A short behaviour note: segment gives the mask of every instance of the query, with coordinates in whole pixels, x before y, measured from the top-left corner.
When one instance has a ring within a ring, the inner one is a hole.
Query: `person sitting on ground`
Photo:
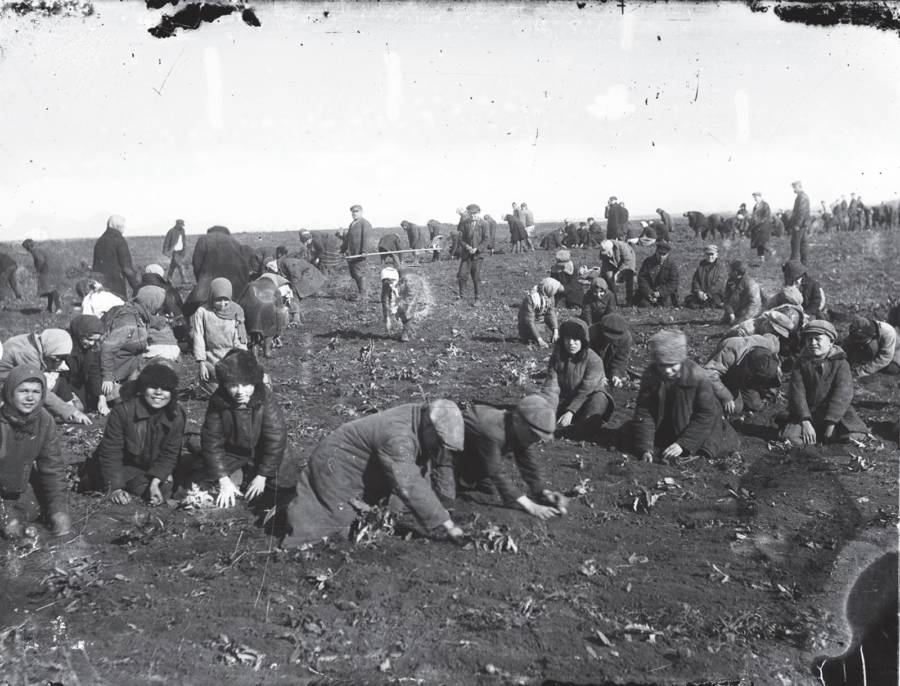
[[[583,300],[580,317],[589,328],[600,321],[603,317],[616,311],[617,305],[615,293],[607,289],[607,281],[601,277],[593,277],[590,282],[590,287]]]
[[[3,384],[0,411],[0,527],[3,537],[9,539],[19,538],[29,533],[28,523],[31,518],[31,501],[22,497],[30,484],[34,493],[34,499],[40,504],[44,521],[49,521],[53,535],[60,536],[69,533],[71,526],[67,503],[66,461],[61,454],[57,427],[53,416],[43,407],[48,394],[44,373],[38,366],[23,364],[11,370]]]
[[[73,343],[73,349],[67,360],[69,371],[63,376],[69,388],[79,399],[85,412],[96,412],[105,417],[109,412],[107,400],[102,391],[102,373],[100,359],[100,342],[104,329],[101,320],[91,315],[78,315],[71,320],[69,330]]]
[[[802,306],[805,313],[812,319],[828,319],[825,310],[825,294],[819,283],[807,273],[807,267],[800,260],[790,260],[784,264],[782,268],[785,286],[797,286],[802,296]]]
[[[782,382],[779,356],[780,342],[778,336],[771,334],[756,335],[726,339],[709,361],[703,367],[707,372],[716,395],[722,404],[725,412],[728,416],[738,415],[745,410],[758,411],[763,406],[762,394],[780,386]]]
[[[22,242],[22,247],[32,255],[36,279],[36,290],[38,297],[47,297],[47,306],[46,311],[52,313],[62,312],[62,304],[60,296],[61,280],[65,276],[61,267],[57,262],[55,252],[42,245],[37,244],[30,238]]]
[[[201,460],[190,458],[181,464],[178,484],[193,482],[203,487],[218,484],[216,505],[221,508],[234,506],[236,497],[243,495],[248,502],[268,491],[295,487],[290,475],[295,466],[287,438],[287,430],[279,399],[264,383],[264,371],[250,351],[234,350],[215,365],[215,372],[219,387],[209,401],[201,434]]]
[[[87,480],[97,490],[109,491],[111,502],[125,506],[135,496],[144,498],[153,506],[162,504],[164,500],[162,488],[171,477],[180,457],[187,415],[175,398],[179,380],[175,370],[164,364],[154,363],[146,366],[140,373],[133,386],[134,396],[116,405],[110,413],[102,439],[97,449],[85,465]]]
[[[443,530],[452,539],[461,541],[464,536],[435,492],[429,473],[441,468],[443,474],[452,471],[446,451],[463,449],[464,427],[460,409],[451,401],[439,399],[430,402],[404,404],[344,423],[319,442],[299,476],[295,497],[288,507],[287,518],[293,532],[282,541],[282,547],[299,546],[339,534],[346,535],[356,516],[354,500],[374,505],[393,495],[399,498],[426,531]],[[454,490],[451,477],[445,489],[452,495]]]
[[[730,263],[728,279],[726,283],[723,301],[724,314],[721,323],[728,324],[740,323],[755,318],[762,310],[762,299],[759,285],[747,272],[746,265],[740,260],[734,260]]]
[[[97,279],[82,279],[76,283],[76,293],[81,300],[81,310],[82,314],[95,316],[101,318],[112,308],[123,305],[125,301],[113,292],[106,290]]]
[[[714,244],[706,246],[704,259],[699,263],[692,280],[691,293],[686,296],[684,303],[688,309],[718,309],[723,307],[726,278],[727,278],[725,265],[719,260],[719,248]]]
[[[674,460],[682,456],[698,455],[710,458],[717,458],[736,448],[737,438],[731,426],[723,420],[721,406],[714,393],[711,383],[704,369],[687,357],[687,339],[682,331],[663,329],[649,338],[650,363],[643,373],[637,398],[634,418],[623,426],[622,435],[625,440],[632,439],[632,450],[645,461]]]
[[[61,329],[50,328],[42,331],[14,336],[5,342],[0,360],[0,381],[4,381],[17,366],[38,367],[45,375],[45,392],[42,403],[54,417],[64,422],[79,424],[92,424],[91,419],[74,402],[67,402],[55,392],[62,372],[68,371],[67,359],[73,348],[72,339],[68,332]]]
[[[812,320],[803,328],[804,351],[793,370],[789,385],[787,411],[776,418],[776,422],[781,425],[781,437],[797,444],[808,444],[859,437],[869,430],[851,405],[854,391],[851,369],[843,350],[835,344],[837,336],[834,326],[826,320]]]
[[[537,447],[539,443],[553,438],[557,422],[555,408],[551,400],[542,395],[528,395],[512,409],[504,409],[476,402],[464,408],[462,413],[465,427],[464,450],[455,455],[456,478],[460,485],[477,484],[481,490],[497,490],[506,506],[517,505],[531,515],[543,520],[567,514],[567,500],[561,493],[551,490],[544,479]],[[514,462],[529,491],[526,495],[513,481],[508,470],[509,462]]]
[[[848,336],[844,340],[841,345],[846,354],[852,370],[857,377],[861,378],[877,373],[893,375],[900,374],[900,338],[896,329],[886,322],[860,316],[856,316],[850,323]]]
[[[601,272],[607,283],[610,291],[615,293],[615,284],[619,282],[625,284],[625,305],[634,305],[634,289],[636,269],[636,258],[634,250],[627,242],[616,239],[604,239],[600,244],[599,257],[601,261]]]
[[[210,395],[214,394],[218,387],[215,377],[215,366],[234,349],[247,350],[247,335],[244,323],[244,313],[242,308],[232,300],[232,285],[228,279],[221,277],[213,280],[210,285],[210,298],[207,304],[199,307],[191,317],[194,359],[198,365],[199,383],[201,394]]]
[[[555,260],[550,270],[550,276],[555,279],[563,285],[564,291],[555,296],[557,308],[563,306],[569,308],[581,307],[584,296],[584,289],[580,282],[569,250],[558,250],[555,255]]]
[[[639,307],[670,305],[674,307],[678,307],[678,295],[680,278],[678,267],[670,258],[671,246],[664,242],[657,242],[655,253],[644,260],[638,274],[638,290],[635,296],[635,304]]]
[[[628,378],[628,366],[633,339],[626,319],[616,311],[605,316],[589,327],[590,348],[602,359],[609,383],[615,388],[622,388]]]
[[[551,332],[551,343],[555,343],[558,338],[558,314],[555,302],[555,297],[565,289],[561,283],[550,277],[546,277],[538,284],[534,286],[527,292],[520,305],[518,312],[518,330],[520,341],[524,343],[536,342],[541,348],[547,348],[548,344],[538,331],[537,323],[543,321]]]
[[[394,267],[386,267],[381,271],[382,288],[381,299],[383,316],[387,335],[393,335],[395,327],[401,328],[400,341],[407,342],[415,333],[416,329],[429,314],[434,301],[428,281],[425,277],[408,270],[397,271]]]
[[[589,346],[588,326],[579,319],[569,319],[560,326],[560,338],[554,346],[549,362],[547,376],[542,389],[542,395],[559,398],[556,411],[558,432],[588,440],[595,439],[601,426],[608,420],[614,409],[613,399],[606,390],[607,381],[603,361]]]

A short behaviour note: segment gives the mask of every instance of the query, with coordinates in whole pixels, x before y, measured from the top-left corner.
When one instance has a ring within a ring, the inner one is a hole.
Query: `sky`
[[[254,5],[262,27],[249,27],[235,14],[164,40],[146,32],[162,15],[138,2],[97,2],[95,15],[85,18],[2,17],[0,28],[0,231],[4,239],[81,237],[101,234],[108,214],[124,215],[131,235],[162,234],[180,217],[193,234],[219,223],[238,231],[335,228],[350,223],[349,205],[360,202],[374,226],[455,220],[455,208],[473,202],[500,219],[513,201],[528,202],[538,222],[600,215],[610,194],[620,197],[635,217],[663,207],[671,211],[733,211],[759,189],[775,209],[791,207],[791,181],[801,179],[814,204],[858,192],[868,203],[900,197],[900,42],[896,35],[864,27],[821,28],[781,22],[770,12],[754,13],[743,3],[590,4],[580,11],[574,3],[261,3]]]

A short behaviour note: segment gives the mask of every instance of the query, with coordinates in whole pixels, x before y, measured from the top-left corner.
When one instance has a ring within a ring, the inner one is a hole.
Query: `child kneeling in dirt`
[[[381,270],[382,289],[381,294],[382,312],[387,335],[393,335],[395,327],[402,327],[400,340],[406,342],[414,335],[416,327],[429,315],[433,300],[429,284],[424,277],[406,270],[399,271],[394,267],[388,266]]]
[[[556,413],[557,419],[557,434],[564,433],[588,439],[596,438],[599,429],[607,421],[614,410],[613,399],[606,390],[607,384],[603,361],[589,346],[588,326],[579,319],[570,319],[560,326],[560,339],[555,345],[549,361],[547,377],[542,390],[543,394],[549,397],[559,397]]]
[[[217,483],[219,491],[216,501],[217,507],[231,507],[241,494],[249,502],[264,492],[293,487],[290,471],[295,467],[288,445],[285,421],[277,396],[264,384],[264,372],[253,353],[245,350],[234,350],[216,364],[215,373],[220,386],[210,399],[201,433],[201,457],[183,463],[179,468],[179,485],[194,482],[205,488]],[[232,478],[241,479],[240,487]]]
[[[720,457],[737,448],[738,438],[732,427],[723,419],[721,406],[706,372],[696,363],[687,357],[687,338],[680,330],[661,330],[649,339],[650,363],[643,373],[638,393],[634,418],[622,427],[623,439],[632,441],[631,449],[645,461],[670,460],[694,454],[712,458]]]
[[[564,286],[554,278],[547,277],[528,291],[522,301],[518,311],[518,330],[520,341],[524,343],[536,342],[542,348],[547,348],[548,344],[538,331],[537,322],[543,321],[551,332],[551,343],[555,343],[558,339],[558,314],[555,302],[556,295],[564,291]]]
[[[788,391],[788,411],[779,415],[775,420],[782,426],[781,437],[794,443],[813,444],[830,440],[858,438],[866,434],[868,430],[851,405],[854,391],[850,365],[843,350],[835,344],[837,336],[834,326],[826,320],[812,320],[803,328],[804,349],[793,370]]]
[[[51,524],[53,535],[66,535],[71,527],[67,507],[67,493],[66,464],[61,455],[56,421],[43,406],[47,395],[47,387],[43,372],[35,366],[23,365],[15,368],[8,375],[2,389],[3,404],[0,408],[0,524],[4,538],[19,538],[25,534],[30,508],[22,496],[30,482],[41,507]]]
[[[85,465],[87,482],[110,492],[110,499],[116,504],[125,505],[131,502],[132,496],[143,497],[153,506],[161,504],[164,499],[161,488],[171,477],[180,456],[187,416],[175,397],[179,381],[176,372],[165,364],[152,363],[142,370],[134,383],[133,397],[118,404],[111,410],[103,437],[96,451]]]

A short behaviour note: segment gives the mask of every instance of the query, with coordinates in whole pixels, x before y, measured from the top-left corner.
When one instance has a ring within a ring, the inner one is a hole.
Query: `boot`
[[[263,357],[267,359],[272,358],[273,348],[273,343],[272,339],[268,337],[263,340]]]

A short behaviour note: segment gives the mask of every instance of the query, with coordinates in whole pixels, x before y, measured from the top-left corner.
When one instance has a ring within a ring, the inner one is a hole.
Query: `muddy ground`
[[[70,494],[75,533],[61,541],[41,535],[36,544],[3,546],[0,597],[0,684],[303,684],[533,684],[556,681],[584,684],[821,684],[812,667],[817,656],[840,655],[851,641],[844,615],[845,597],[860,568],[897,546],[898,452],[893,423],[900,403],[896,379],[881,376],[857,387],[856,406],[873,431],[865,446],[783,450],[769,422],[777,406],[736,422],[743,438],[740,454],[712,463],[700,459],[678,466],[644,465],[602,444],[560,440],[542,447],[550,483],[559,490],[579,489],[567,518],[541,523],[482,494],[459,497],[452,514],[479,542],[467,550],[423,536],[408,514],[357,542],[335,541],[304,551],[281,551],[243,504],[226,511],[114,505],[105,498]],[[354,416],[409,401],[436,398],[513,402],[540,383],[548,354],[515,341],[515,309],[525,289],[545,275],[553,256],[541,253],[493,256],[484,262],[484,304],[479,310],[455,301],[455,261],[422,265],[438,301],[427,325],[409,345],[385,337],[374,299],[359,317],[345,270],[323,296],[303,301],[304,324],[267,365],[290,422],[290,438],[298,460],[309,454],[319,437]],[[871,233],[814,238],[812,260],[840,329],[854,310],[884,315],[887,299],[897,294],[898,234]],[[665,308],[649,311],[626,310],[638,342],[631,365],[638,373],[647,361],[646,339],[662,324],[684,327],[695,358],[705,362],[722,330],[715,315]],[[0,316],[1,338],[68,319],[29,312],[35,299],[11,304]],[[101,419],[89,428],[62,427],[68,460],[76,464],[97,444],[103,428]],[[680,233],[673,250],[686,288],[702,245]],[[71,241],[59,251],[73,275],[90,255],[91,241]],[[618,406],[610,426],[621,424],[633,410],[635,381],[614,395]],[[130,239],[137,263],[159,262],[158,239]],[[778,287],[780,259],[753,269],[767,293]],[[191,398],[187,379],[182,400],[197,431],[205,405]],[[751,256],[746,241],[723,247],[722,259]],[[595,264],[596,251],[575,251],[576,264]],[[868,684],[897,682],[891,666],[882,682],[870,671]],[[270,245],[295,241],[293,234],[265,238]],[[648,510],[635,502],[644,491],[656,503]],[[786,244],[775,241],[782,259]]]

